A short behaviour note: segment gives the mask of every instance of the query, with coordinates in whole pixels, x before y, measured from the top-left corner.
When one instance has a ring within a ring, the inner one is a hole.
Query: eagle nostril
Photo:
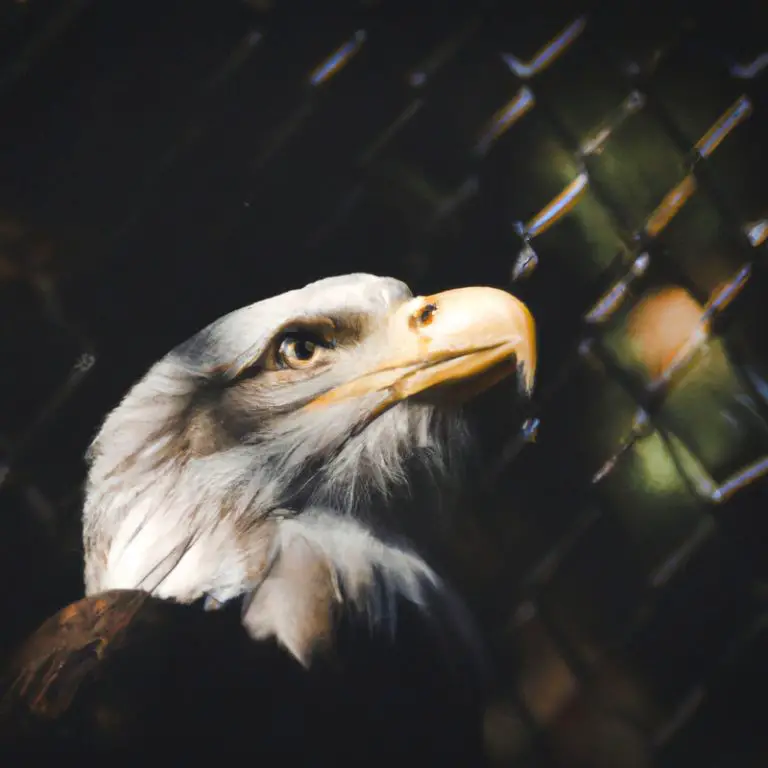
[[[421,307],[412,317],[412,322],[416,325],[422,327],[427,326],[432,322],[434,314],[438,309],[436,304],[432,303],[428,303]]]

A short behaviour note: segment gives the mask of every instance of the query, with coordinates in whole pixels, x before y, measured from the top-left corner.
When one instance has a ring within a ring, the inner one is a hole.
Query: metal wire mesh
[[[541,387],[520,433],[500,419],[501,446],[490,465],[492,490],[475,511],[465,547],[469,589],[495,631],[497,651],[509,665],[508,688],[487,709],[487,743],[498,764],[648,765],[655,755],[673,761],[706,741],[707,703],[764,638],[766,524],[761,513],[768,462],[764,257],[768,232],[765,75],[759,17],[708,18],[622,8],[538,13],[500,5],[470,14],[403,14],[380,4],[362,4],[334,14],[296,16],[256,3],[133,5],[120,9],[82,1],[60,4],[29,1],[4,8],[0,31],[7,43],[0,88],[9,120],[0,128],[6,214],[0,222],[1,480],[6,580],[5,615],[18,615],[7,646],[79,592],[78,507],[84,447],[99,418],[149,361],[212,318],[233,307],[332,272],[367,270],[404,277],[416,291],[471,282],[510,286],[526,300],[539,321],[542,356]],[[749,753],[741,736],[722,748],[726,762]]]

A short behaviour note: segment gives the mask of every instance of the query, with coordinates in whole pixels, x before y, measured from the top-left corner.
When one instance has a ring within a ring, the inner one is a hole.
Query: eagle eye
[[[289,333],[284,336],[277,347],[277,362],[280,367],[299,368],[307,367],[315,362],[321,352],[330,345],[319,337],[313,334],[302,332],[304,333]]]

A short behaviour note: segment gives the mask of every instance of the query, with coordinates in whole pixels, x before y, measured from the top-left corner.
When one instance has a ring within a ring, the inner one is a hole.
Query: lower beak
[[[518,373],[521,388],[527,396],[533,391],[536,368],[536,340],[535,323],[527,307],[519,300],[505,291],[487,287],[469,287],[411,299],[393,311],[378,338],[383,354],[375,357],[375,368],[318,396],[305,407],[316,408],[376,393],[383,394],[382,409],[417,395],[423,398],[447,398],[456,403],[464,402],[511,375]]]

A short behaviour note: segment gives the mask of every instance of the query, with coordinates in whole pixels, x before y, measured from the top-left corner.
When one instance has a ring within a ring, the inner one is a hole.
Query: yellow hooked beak
[[[374,368],[320,395],[304,407],[312,409],[375,393],[383,394],[380,412],[400,401],[419,395],[429,399],[443,398],[455,403],[465,402],[503,379],[520,371],[522,388],[529,395],[534,387],[537,360],[535,323],[527,307],[519,300],[505,291],[488,287],[469,287],[411,299],[395,309],[389,317],[381,339],[383,355],[375,357]]]

